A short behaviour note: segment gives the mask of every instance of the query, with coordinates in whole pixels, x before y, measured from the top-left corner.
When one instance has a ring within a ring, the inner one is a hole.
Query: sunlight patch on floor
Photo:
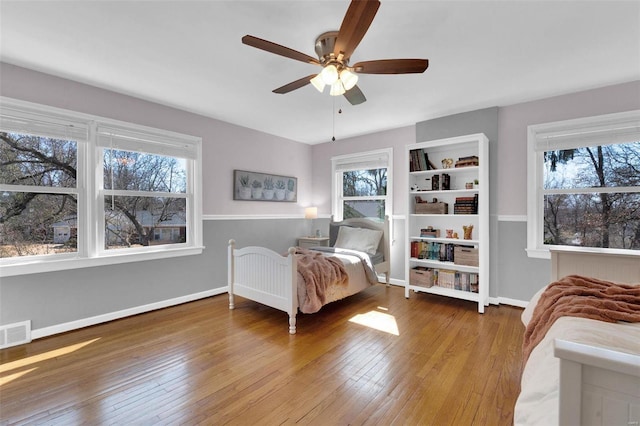
[[[0,387],[29,373],[37,369],[37,367],[36,367],[29,369],[12,374],[6,376],[0,377]]]
[[[57,357],[63,356],[76,351],[93,343],[101,338],[96,338],[88,341],[68,346],[21,359],[0,365],[0,373],[4,373],[15,369],[27,366]]]
[[[351,322],[371,328],[394,335],[399,336],[398,326],[394,316],[387,313],[381,312],[376,310],[372,310],[364,314],[358,314],[348,320]],[[378,308],[382,310],[388,310],[385,308]]]

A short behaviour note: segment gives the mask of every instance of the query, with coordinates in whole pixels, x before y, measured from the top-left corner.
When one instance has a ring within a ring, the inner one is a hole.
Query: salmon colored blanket
[[[347,285],[349,281],[348,275],[341,261],[337,258],[326,256],[319,252],[297,247],[296,250],[296,256],[298,276],[298,289],[303,284],[306,291],[306,295],[304,301],[300,301],[300,310],[304,313],[316,313],[325,303],[327,290],[330,286],[341,285]]]
[[[593,319],[611,323],[620,321],[629,322],[640,322],[640,285],[633,285],[619,284],[587,277],[571,275],[549,285],[542,294],[533,312],[532,318],[526,328],[523,344],[523,358],[525,362],[528,358],[530,353],[543,338],[549,329],[560,316],[569,316]]]

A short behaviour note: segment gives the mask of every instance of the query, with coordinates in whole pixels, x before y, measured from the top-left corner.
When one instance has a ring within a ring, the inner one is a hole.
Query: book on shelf
[[[420,237],[430,238],[436,238],[440,237],[440,231],[439,229],[435,229],[431,227],[427,227],[429,228],[422,228],[420,231]]]
[[[442,190],[450,190],[450,175],[445,173],[444,172],[441,176],[441,180]]]
[[[478,156],[472,155],[473,156],[460,157],[456,162],[454,167],[458,168],[461,167],[478,166],[479,164],[479,160]]]
[[[428,157],[428,153],[423,149],[414,149],[410,151],[410,172],[421,171],[425,171],[435,169],[434,164],[430,161]]]
[[[445,262],[454,262],[454,253],[456,244],[450,243],[431,242],[423,241],[412,241],[410,244],[410,249],[411,257],[413,258],[429,260],[435,260]]]
[[[454,214],[478,214],[478,194],[473,195],[475,196],[469,197],[456,197],[454,205]]]
[[[462,291],[477,293],[478,291],[478,287],[479,277],[477,273],[456,271],[444,269],[434,269],[432,272],[433,280],[433,284],[440,287]]]
[[[437,276],[437,285],[443,288],[454,289],[456,280],[456,271],[444,269],[439,269]]]

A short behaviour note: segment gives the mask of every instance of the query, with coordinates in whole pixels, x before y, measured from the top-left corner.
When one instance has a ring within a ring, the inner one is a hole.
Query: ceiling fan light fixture
[[[333,96],[339,96],[345,93],[346,91],[344,86],[341,80],[338,79],[338,80],[334,82],[331,86],[330,95]]]
[[[345,91],[347,91],[354,87],[357,83],[358,79],[358,76],[354,73],[345,68],[340,73],[340,80],[342,81]]]
[[[325,85],[324,81],[323,80],[321,74],[317,74],[315,77],[310,80],[310,83],[321,93],[323,92]]]
[[[335,65],[331,64],[323,68],[323,69],[320,74],[325,84],[329,85],[333,85],[339,78],[339,76],[337,68]]]

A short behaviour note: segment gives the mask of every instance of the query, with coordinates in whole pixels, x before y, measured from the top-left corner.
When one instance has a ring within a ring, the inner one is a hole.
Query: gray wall
[[[486,109],[424,121],[411,126],[321,145],[310,146],[160,105],[13,66],[0,63],[1,95],[203,137],[204,237],[205,250],[202,255],[3,278],[0,282],[0,325],[31,319],[35,330],[64,324],[165,301],[213,291],[226,285],[226,259],[227,241],[234,237],[240,246],[261,245],[280,251],[294,244],[297,237],[308,233],[309,223],[302,219],[305,205],[317,205],[322,218],[313,225],[327,231],[330,208],[331,156],[388,147],[394,148],[394,216],[392,231],[392,278],[397,283],[404,282],[404,222],[407,163],[403,157],[406,145],[414,142],[482,132],[490,139],[491,296],[525,301],[549,279],[549,262],[526,257],[526,222],[499,220],[500,214],[525,215],[522,203],[515,207],[510,204],[512,197],[521,201],[522,184],[511,186],[513,182],[526,182],[525,167],[513,167],[512,161],[523,162],[526,155],[526,126],[531,124],[640,108],[640,81],[506,107]],[[234,168],[297,176],[301,193],[298,203],[272,203],[232,202],[231,197],[232,172]],[[496,206],[507,206],[500,212]]]
[[[0,62],[0,95],[9,97],[188,134],[203,137],[203,202],[205,218],[203,236],[205,251],[200,255],[26,275],[5,277],[0,280],[0,325],[30,320],[34,331],[45,328],[65,328],[70,324],[82,324],[112,314],[213,292],[226,285],[226,248],[228,239],[235,238],[241,244],[258,244],[279,249],[293,245],[297,236],[308,234],[308,224],[303,218],[305,203],[309,203],[311,191],[311,147],[307,145],[90,86]],[[280,203],[232,201],[232,175],[235,168],[298,177],[299,191],[298,203]],[[276,218],[272,219],[251,220],[251,215]],[[247,220],[233,220],[244,216]]]
[[[478,133],[484,133],[489,140],[489,173],[490,177],[489,196],[490,203],[489,210],[490,258],[489,297],[496,298],[501,294],[498,279],[498,264],[499,254],[496,242],[498,238],[497,215],[496,211],[497,201],[497,196],[495,192],[497,177],[493,172],[497,166],[498,124],[498,107],[485,109],[438,118],[421,122],[416,124],[416,142],[421,142]]]
[[[492,193],[496,195],[498,217],[497,228],[497,256],[494,260],[499,261],[497,284],[500,297],[524,301],[529,300],[537,290],[548,283],[550,276],[550,261],[527,257],[525,250],[527,243],[527,225],[526,221],[527,205],[527,127],[531,125],[600,115],[640,109],[640,81],[630,82],[501,107],[498,115],[499,119],[498,144],[494,146],[497,159],[496,167],[491,166],[492,180]]]
[[[0,286],[2,315],[0,325],[30,319],[34,330],[77,321],[204,292],[227,285],[227,253],[228,241],[233,238],[239,247],[251,245],[265,246],[282,253],[297,243],[295,238],[309,233],[309,223],[301,218],[276,219],[204,220],[204,244],[206,248],[201,255],[158,260],[27,275],[3,278]],[[315,224],[328,234],[328,220],[318,219]]]
[[[550,282],[551,274],[550,261],[545,259],[529,258],[524,248],[526,247],[527,223],[522,221],[498,221],[498,231],[497,248],[499,259],[499,266],[497,270],[497,281],[500,285],[500,297],[523,301],[529,300],[537,290]]]

